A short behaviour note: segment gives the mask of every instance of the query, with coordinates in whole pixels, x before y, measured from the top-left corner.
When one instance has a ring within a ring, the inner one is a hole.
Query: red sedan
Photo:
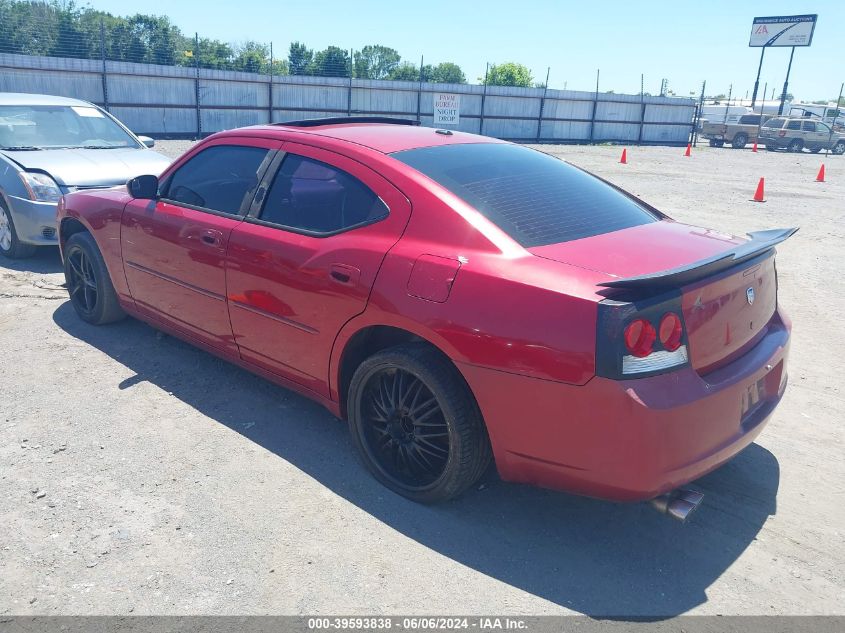
[[[374,476],[394,491],[421,502],[454,498],[478,480],[493,458],[501,478],[624,502],[658,498],[670,513],[685,515],[701,498],[676,490],[728,460],[756,438],[785,391],[790,324],[778,305],[774,247],[796,229],[764,231],[740,238],[674,221],[631,195],[565,162],[524,147],[476,135],[419,127],[410,121],[355,119],[306,121],[225,131],[204,139],[159,176],[139,176],[124,188],[70,194],[61,202],[58,217],[67,284],[73,306],[83,320],[100,325],[131,315],[320,402],[349,423],[355,447]]]

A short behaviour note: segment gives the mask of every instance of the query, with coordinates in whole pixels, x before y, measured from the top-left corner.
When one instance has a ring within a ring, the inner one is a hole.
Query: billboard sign
[[[810,46],[817,18],[816,14],[809,15],[756,17],[753,21],[749,44],[750,47],[779,47]]]
[[[434,93],[433,98],[434,126],[447,125],[459,125],[460,119],[460,94],[450,93]]]

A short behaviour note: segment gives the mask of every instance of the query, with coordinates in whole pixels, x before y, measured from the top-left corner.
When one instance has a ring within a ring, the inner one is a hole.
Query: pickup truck
[[[737,123],[726,123],[704,120],[701,129],[701,136],[709,141],[710,145],[714,147],[721,147],[728,142],[733,148],[742,149],[750,142],[756,141],[761,121],[765,123],[773,115],[759,114],[748,114],[740,117]]]

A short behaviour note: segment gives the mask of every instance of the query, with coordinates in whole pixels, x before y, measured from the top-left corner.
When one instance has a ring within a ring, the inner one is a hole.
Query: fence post
[[[100,42],[102,65],[102,86],[104,109],[109,112],[108,84],[105,45],[105,31],[103,18],[100,19]]]
[[[599,87],[600,69],[597,69],[596,84],[595,97],[593,103],[590,125],[590,144],[593,144],[594,140],[594,131],[599,95]]]
[[[421,123],[421,96],[422,90],[423,76],[424,56],[421,55],[421,59],[419,75],[418,93],[417,106],[417,121]]]
[[[269,79],[268,90],[269,88],[268,97],[268,123],[271,124],[273,123],[273,67],[274,62],[273,55],[273,44],[271,41],[270,46],[270,56]]]
[[[200,76],[199,71],[199,44],[198,33],[195,32],[195,48],[194,52],[195,70],[195,91],[196,113],[196,135],[198,141],[202,136],[201,108],[200,103],[200,87],[199,80]]]
[[[354,50],[350,48],[350,61],[349,72],[348,95],[347,112],[347,116],[351,116],[352,94],[353,71],[354,65]]]
[[[490,64],[487,62],[481,103],[480,118],[480,123],[479,134],[483,136],[484,116],[484,111],[487,89],[488,80],[489,72],[489,68]]]
[[[706,85],[706,79],[702,85],[698,107],[693,119],[693,124],[692,143],[694,147],[697,147],[698,133],[699,124],[701,120],[701,115],[703,106],[703,102]]]
[[[547,67],[547,74],[542,97],[541,96],[540,107],[537,125],[536,141],[539,145],[541,136],[541,126],[543,118],[546,98],[548,87],[549,78],[550,72],[550,67]]]
[[[645,113],[644,90],[644,74],[641,74],[641,113],[637,144],[638,146],[642,144],[643,129]]]

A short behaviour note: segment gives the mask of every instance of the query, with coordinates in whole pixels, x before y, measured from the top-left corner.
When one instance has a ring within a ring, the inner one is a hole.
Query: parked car
[[[742,149],[749,143],[754,143],[757,139],[758,130],[761,124],[761,118],[763,122],[771,118],[771,115],[749,114],[740,117],[736,123],[727,124],[705,121],[702,127],[702,137],[709,140],[710,146],[721,147],[726,143],[731,144],[734,149]]]
[[[845,134],[834,131],[826,123],[806,117],[776,117],[764,123],[760,130],[759,142],[765,144],[767,150],[774,151],[778,149],[785,149],[791,152],[800,152],[804,149],[816,153],[824,149],[830,149],[833,154],[840,155],[845,154]]]
[[[106,111],[89,102],[54,96],[11,93],[0,93],[0,254],[13,259],[33,255],[36,246],[57,245],[56,218],[56,205],[62,194],[80,190],[103,188],[123,184],[131,177],[148,173],[159,173],[171,163],[167,158],[149,149],[154,143],[153,139],[137,137]]]
[[[676,222],[629,194],[573,166],[535,150],[486,137],[415,126],[409,121],[354,118],[297,122],[225,131],[204,139],[159,176],[145,175],[129,181],[127,188],[67,194],[59,208],[60,241],[71,302],[80,318],[95,325],[116,321],[130,314],[317,401],[350,424],[353,441],[365,465],[385,486],[412,499],[428,503],[454,497],[475,483],[493,457],[502,478],[614,500],[660,499],[657,504],[680,517],[695,507],[701,496],[675,489],[719,466],[753,441],[784,394],[790,326],[778,303],[774,247],[796,230],[753,232],[748,240]]]

